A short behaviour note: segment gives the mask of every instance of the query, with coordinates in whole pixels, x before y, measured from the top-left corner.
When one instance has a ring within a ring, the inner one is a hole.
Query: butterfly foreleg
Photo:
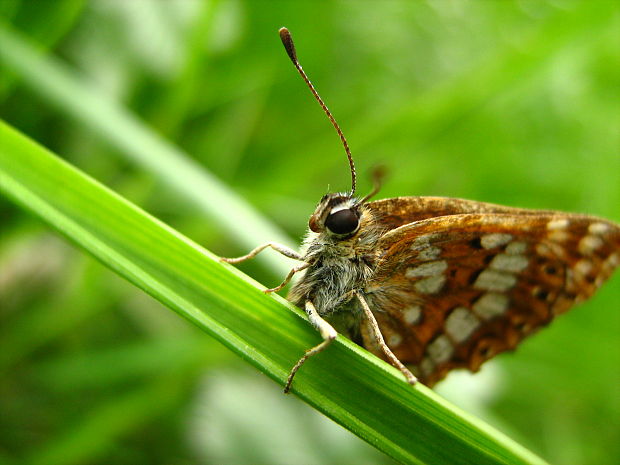
[[[269,293],[276,292],[280,290],[286,286],[290,281],[294,275],[294,274],[307,268],[312,264],[308,262],[306,262],[296,267],[292,268],[281,284],[273,288],[266,289],[262,292]]]
[[[289,392],[294,376],[299,369],[309,358],[326,349],[332,341],[336,338],[337,334],[336,330],[326,321],[319,315],[313,303],[310,300],[306,301],[304,309],[310,322],[319,332],[323,340],[321,343],[306,351],[304,355],[299,360],[292,369],[288,377],[284,390],[285,393]]]
[[[359,301],[366,317],[366,321],[376,342],[383,352],[387,357],[392,365],[399,369],[406,379],[408,383],[412,385],[416,383],[417,379],[405,365],[394,355],[385,342],[377,322],[366,300],[359,291],[353,291]]]
[[[304,260],[303,256],[294,250],[284,245],[273,242],[269,242],[264,244],[257,247],[247,254],[243,256],[234,258],[220,258],[220,261],[222,261],[233,264],[239,263],[249,259],[253,258],[266,248],[271,247],[272,249],[289,258],[302,261]]]

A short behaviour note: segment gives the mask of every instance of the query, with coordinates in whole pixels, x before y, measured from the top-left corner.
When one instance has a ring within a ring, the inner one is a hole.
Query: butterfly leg
[[[301,366],[311,357],[326,349],[332,341],[336,338],[337,334],[336,330],[326,321],[319,315],[316,309],[311,301],[306,301],[304,309],[308,317],[310,322],[319,332],[324,341],[305,352],[305,353],[299,360],[292,369],[289,375],[283,392],[287,394],[290,389],[294,376]]]
[[[416,383],[417,379],[393,353],[386,344],[377,322],[366,300],[359,291],[354,291],[355,294],[363,309],[369,326],[376,342],[393,366],[399,369],[406,379],[408,383],[412,385]]]
[[[306,262],[296,267],[292,268],[281,284],[273,288],[263,290],[264,293],[271,293],[276,292],[280,290],[288,284],[292,278],[294,274],[305,269],[309,267],[311,263]]]
[[[269,242],[257,247],[253,250],[247,254],[243,256],[234,258],[220,258],[220,260],[228,263],[235,264],[253,258],[266,248],[270,247],[281,254],[285,256],[293,259],[303,261],[303,256],[294,250],[286,246],[273,242]]]

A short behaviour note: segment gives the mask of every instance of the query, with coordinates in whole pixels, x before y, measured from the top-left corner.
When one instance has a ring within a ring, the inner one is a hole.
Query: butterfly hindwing
[[[503,351],[513,348],[525,337],[577,303],[590,297],[620,263],[620,227],[610,222],[587,216],[538,211],[525,215],[520,213],[489,213],[454,214],[421,220],[391,230],[382,237],[380,243],[382,254],[375,278],[368,285],[366,291],[386,342],[401,361],[415,366],[422,381],[431,385],[445,376],[450,369],[463,367],[476,371],[484,361]],[[364,337],[365,345],[372,351],[380,355],[368,337]],[[494,208],[486,204],[480,204],[485,208]]]

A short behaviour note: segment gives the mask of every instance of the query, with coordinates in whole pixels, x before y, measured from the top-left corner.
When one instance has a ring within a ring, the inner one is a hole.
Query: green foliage
[[[620,12],[615,2],[560,1],[546,2],[383,2],[380,7],[362,2],[120,2],[98,1],[0,2],[0,112],[6,121],[117,192],[216,253],[231,256],[281,234],[261,218],[267,217],[294,237],[300,237],[315,202],[325,191],[347,188],[346,161],[334,133],[282,52],[276,29],[286,24],[296,39],[300,60],[346,132],[359,168],[362,191],[368,184],[363,174],[382,161],[392,171],[381,195],[448,195],[518,206],[590,213],[620,221],[619,88],[617,34]],[[382,463],[389,461],[324,423],[291,413],[300,407],[205,336],[61,240],[5,199],[0,197],[0,427],[0,463],[76,463],[291,463]],[[451,376],[437,391],[490,422],[553,463],[598,465],[618,455],[618,350],[620,282],[617,274],[594,298],[524,343],[514,355],[501,356],[472,378]],[[229,323],[256,332],[265,327],[281,333],[270,347],[280,358],[279,380],[286,368],[316,337],[303,321],[260,293],[243,296],[226,292],[216,298],[247,303],[246,320]],[[307,369],[305,383],[322,368],[345,364],[356,382],[350,392],[370,388],[353,370],[380,370],[348,344],[342,344]],[[275,257],[242,266],[243,270],[265,285],[274,285],[288,265]],[[241,387],[228,407],[206,395],[231,375]],[[274,316],[252,330],[249,309],[270,302]],[[425,442],[427,430],[395,428],[393,440]],[[220,417],[198,422],[204,398],[211,400],[203,409],[229,413],[228,430]],[[272,452],[274,437],[286,436],[294,446],[284,458]],[[93,225],[107,211],[94,200],[75,213],[88,213]],[[399,403],[416,410],[426,396],[403,391]],[[145,235],[134,246],[160,251],[162,245]],[[159,258],[161,266],[179,264],[172,248]],[[400,389],[390,374],[375,389]],[[211,269],[203,256],[191,282]],[[225,449],[222,430],[239,442]],[[274,326],[288,320],[294,333]],[[239,199],[245,199],[263,214],[256,214]],[[136,265],[129,259],[122,270]]]

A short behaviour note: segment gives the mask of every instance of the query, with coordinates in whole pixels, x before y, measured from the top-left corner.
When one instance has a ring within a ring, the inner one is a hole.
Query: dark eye
[[[353,232],[358,228],[359,220],[357,214],[350,209],[344,209],[329,215],[325,221],[325,226],[332,232],[336,234],[348,234]]]

